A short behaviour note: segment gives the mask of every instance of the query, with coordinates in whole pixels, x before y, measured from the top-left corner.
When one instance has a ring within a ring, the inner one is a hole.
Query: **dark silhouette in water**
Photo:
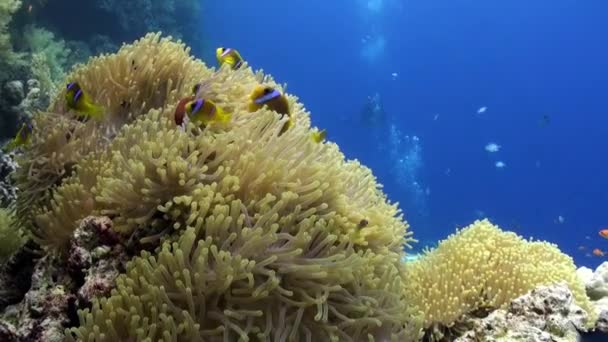
[[[382,126],[386,125],[387,121],[387,116],[382,102],[378,91],[371,96],[368,96],[366,101],[361,111],[360,118],[361,124],[368,126]]]

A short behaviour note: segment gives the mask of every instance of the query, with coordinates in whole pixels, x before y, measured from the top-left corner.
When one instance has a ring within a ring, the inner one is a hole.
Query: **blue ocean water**
[[[288,1],[270,0],[262,2],[204,2],[201,33],[210,39],[209,46],[235,47],[253,67],[270,73],[311,110],[313,124],[328,130],[328,139],[337,142],[348,157],[358,159],[371,168],[391,200],[399,203],[421,246],[431,244],[478,218],[487,217],[502,227],[522,235],[555,242],[565,252],[573,256],[578,265],[596,266],[605,259],[590,254],[595,247],[608,252],[608,241],[598,236],[599,229],[608,228],[608,118],[605,103],[608,87],[607,2],[602,0],[515,0],[498,2],[475,0],[378,0]],[[370,120],[370,97],[384,110]],[[214,51],[208,50],[202,57],[209,65],[215,65]],[[496,143],[502,148],[493,153],[484,150],[487,143]],[[505,163],[503,168],[495,167],[498,161]]]

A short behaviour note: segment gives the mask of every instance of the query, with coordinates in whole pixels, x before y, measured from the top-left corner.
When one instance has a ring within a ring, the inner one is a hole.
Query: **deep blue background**
[[[520,0],[498,1],[466,0],[384,0],[381,12],[368,11],[365,1],[342,0],[269,1],[209,1],[205,3],[202,34],[210,37],[210,46],[236,47],[255,69],[263,69],[280,82],[288,82],[288,91],[298,96],[312,114],[313,124],[327,129],[331,140],[336,141],[349,158],[358,158],[373,169],[391,200],[399,202],[417,238],[426,241],[442,240],[458,226],[466,225],[476,219],[475,210],[483,210],[496,224],[525,236],[547,240],[558,244],[562,250],[574,256],[578,264],[597,265],[603,258],[585,256],[593,247],[608,250],[608,242],[597,235],[599,229],[608,228],[608,118],[606,109],[608,72],[608,2],[603,0]],[[386,154],[375,153],[378,140],[371,138],[371,131],[378,128],[345,123],[358,121],[365,98],[378,91],[393,123],[403,134],[418,135],[421,140],[423,165],[419,181],[430,188],[428,216],[417,215],[406,195],[407,190],[399,186],[388,170],[393,162]],[[362,37],[382,34],[386,42],[383,54],[374,60],[362,58]],[[488,142],[500,143],[502,150],[491,155],[483,149]],[[202,57],[209,65],[216,65],[214,51],[209,51]],[[494,167],[495,160],[503,160],[508,166],[502,170]],[[551,119],[547,126],[539,124],[545,114]],[[476,115],[477,108],[488,106],[487,113]],[[390,75],[394,72],[400,74],[395,81]],[[560,215],[565,219],[563,223],[556,221]]]

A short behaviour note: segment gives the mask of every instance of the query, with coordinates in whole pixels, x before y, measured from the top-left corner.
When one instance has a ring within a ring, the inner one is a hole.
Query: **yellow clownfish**
[[[283,117],[284,115],[288,115],[289,119],[281,130],[280,134],[283,133],[295,124],[294,120],[291,114],[289,103],[286,97],[277,90],[271,87],[267,86],[258,85],[253,91],[250,96],[251,101],[248,108],[251,113],[258,110],[265,106],[269,109],[278,113]]]
[[[75,82],[67,83],[65,97],[66,103],[68,108],[73,110],[86,117],[91,117],[95,119],[99,120],[103,118],[104,109],[100,106],[96,105],[90,98],[81,88],[79,84]]]
[[[243,63],[243,60],[240,54],[237,50],[229,48],[220,47],[216,49],[216,57],[220,66],[227,64],[234,70],[238,69]]]
[[[311,135],[312,140],[316,143],[320,143],[326,139],[326,131],[324,128],[323,130],[314,132]]]
[[[197,99],[187,103],[185,106],[185,110],[189,118],[193,123],[201,125],[206,125],[214,122],[225,123],[229,122],[231,118],[231,114],[224,112],[223,110],[210,100],[201,99]]]
[[[5,148],[8,152],[16,148],[24,146],[29,144],[33,130],[33,126],[29,123],[23,123],[17,134],[13,140],[6,145]]]

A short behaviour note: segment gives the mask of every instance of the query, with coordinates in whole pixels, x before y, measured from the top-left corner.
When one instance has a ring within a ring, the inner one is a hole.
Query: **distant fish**
[[[565,222],[565,218],[561,215],[559,215],[556,220],[556,223],[561,224],[563,224]]]
[[[398,73],[394,72],[391,74],[392,80],[396,80],[398,77]]]
[[[495,143],[488,143],[485,147],[485,149],[487,152],[494,153],[499,151],[501,147],[501,146]]]
[[[495,163],[495,167],[501,169],[505,167],[506,167],[506,163],[505,163],[501,161],[498,161]]]
[[[477,112],[477,114],[482,114],[486,112],[488,108],[484,106],[482,107],[480,107]]]
[[[599,248],[595,248],[593,251],[593,255],[598,256],[596,257],[601,257],[605,255],[605,253],[600,249]]]
[[[439,114],[435,114],[433,118],[433,121],[437,121],[439,117]]]
[[[607,229],[603,229],[599,231],[599,235],[604,238],[607,239],[608,239],[608,227]]]

